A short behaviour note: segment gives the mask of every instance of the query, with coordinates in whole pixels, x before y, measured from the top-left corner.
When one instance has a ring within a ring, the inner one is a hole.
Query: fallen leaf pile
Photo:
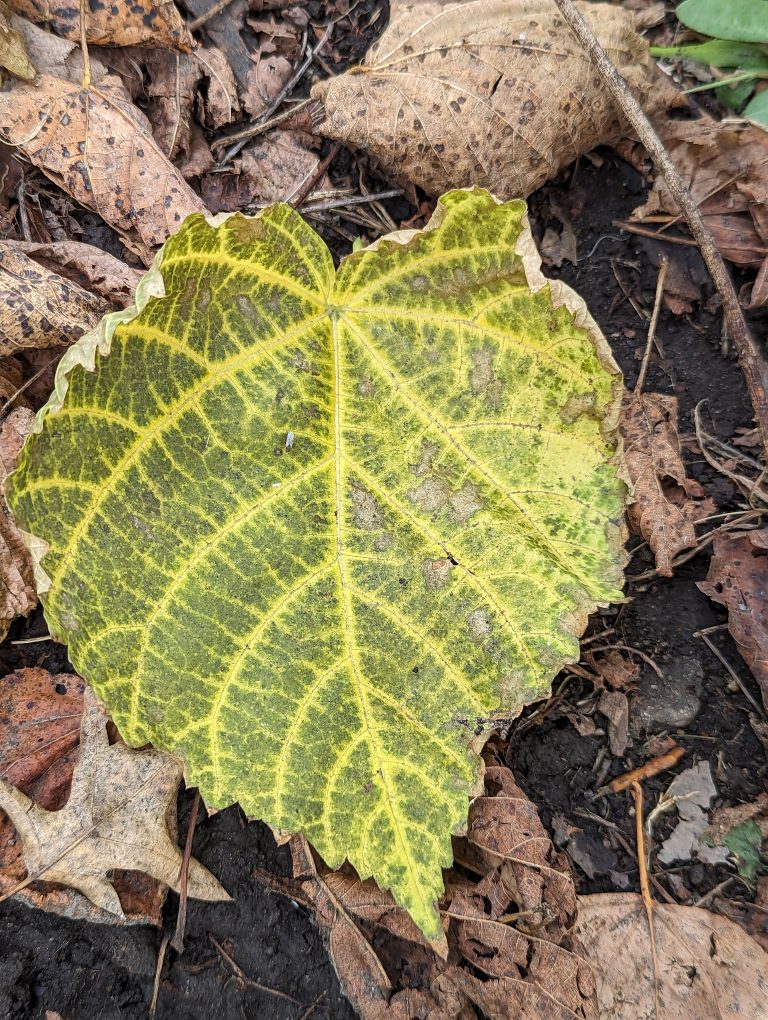
[[[707,116],[692,120],[665,119],[656,123],[656,127],[674,163],[696,202],[723,256],[739,266],[757,268],[755,283],[745,285],[741,293],[742,302],[749,308],[768,305],[768,132],[754,124],[742,121],[717,121]],[[662,177],[658,175],[654,180],[646,202],[634,212],[638,220],[667,213],[670,218],[679,217],[679,210]]]
[[[768,601],[765,596],[768,589],[768,530],[764,528],[755,531],[720,533],[714,539],[712,557],[706,581],[697,583],[700,590],[714,601],[724,606],[728,612],[728,627],[744,660],[749,666],[761,690],[763,703],[768,710]]]
[[[573,931],[576,914],[576,896],[566,857],[555,850],[533,807],[504,766],[491,765],[485,773],[485,793],[471,805],[467,835],[454,842],[457,869],[449,873],[440,907],[447,957],[428,944],[406,913],[371,881],[362,882],[350,871],[332,872],[314,860],[303,838],[292,838],[294,881],[286,883],[261,872],[259,877],[310,906],[323,933],[345,990],[362,1020],[421,1017],[437,1020],[474,1017],[477,1011],[490,1017],[525,1017],[529,1020],[598,1020],[592,969]],[[409,963],[405,971],[396,965],[404,953]],[[418,976],[418,988],[409,987],[411,975]]]
[[[320,130],[328,137],[370,152],[389,175],[418,185],[434,196],[452,187],[483,186],[502,198],[525,197],[577,157],[599,145],[616,143],[627,130],[590,61],[549,0],[527,0],[513,5],[506,0],[475,0],[466,4],[446,0],[394,4],[389,26],[368,54],[362,66],[314,86],[312,94],[322,105],[324,117]],[[650,111],[661,108],[670,100],[667,86],[653,72],[645,41],[634,31],[632,14],[618,7],[584,3],[580,9],[611,58]]]
[[[18,787],[0,781],[0,806],[6,812],[23,843],[23,862],[29,878],[71,887],[100,909],[122,920],[125,914],[111,876],[114,869],[139,871],[178,891],[183,856],[176,842],[176,799],[182,772],[181,763],[171,755],[156,749],[134,750],[121,743],[108,744],[107,716],[89,687],[84,690],[79,752],[71,777],[71,789],[65,806],[52,811],[31,800]],[[217,902],[229,898],[218,881],[193,858],[189,865],[188,895]],[[18,750],[29,757],[29,725],[51,717],[51,694],[46,698],[46,679],[39,670],[35,680],[42,689],[42,698],[29,710],[37,715],[25,725],[16,724]],[[62,744],[72,743],[72,723],[54,707],[53,714],[65,728],[61,736]],[[50,788],[50,777],[42,775],[48,799],[58,799],[61,787]],[[5,765],[4,771],[18,771],[22,763],[19,757]],[[32,764],[32,778],[39,779],[44,771],[39,762]],[[77,684],[70,697],[73,713],[79,692]],[[57,747],[47,751],[60,764]]]

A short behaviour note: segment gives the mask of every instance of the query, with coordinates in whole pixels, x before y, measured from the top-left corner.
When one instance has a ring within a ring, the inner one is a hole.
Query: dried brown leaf
[[[625,461],[634,492],[628,507],[628,517],[633,530],[644,537],[654,553],[658,572],[663,576],[672,576],[672,559],[682,550],[692,547],[696,541],[694,523],[697,518],[696,508],[685,492],[686,477],[677,430],[677,402],[675,397],[657,394],[634,394],[626,393],[619,427],[625,444]]]
[[[16,77],[29,81],[34,79],[36,72],[35,68],[30,59],[24,38],[12,23],[12,16],[5,3],[0,0],[0,66]]]
[[[202,203],[163,154],[151,134],[148,121],[129,100],[117,78],[105,78],[99,86],[85,89],[51,76],[41,74],[38,85],[20,85],[8,92],[0,93],[0,119],[4,140],[19,147],[26,157],[81,204],[93,210],[123,235],[127,244],[149,264],[153,248],[163,243],[191,212],[206,212]]]
[[[526,196],[579,156],[601,144],[617,143],[625,129],[617,110],[586,55],[550,0],[468,0],[420,0],[399,5],[387,30],[368,53],[362,66],[313,86],[312,95],[323,103],[325,118],[320,131],[338,141],[368,150],[391,176],[413,182],[432,194],[470,185],[486,187],[502,199]],[[646,44],[634,30],[632,15],[616,6],[582,3],[580,9],[625,78],[651,109],[663,105],[667,87],[654,79]]]
[[[730,920],[695,907],[657,903],[654,909],[654,928],[659,964],[659,1018],[666,1020],[739,1020],[765,1017],[768,992],[768,955]],[[648,922],[641,897],[634,893],[593,895],[579,898],[577,931],[595,971],[601,1016],[615,1020],[655,1020],[654,985]]]
[[[611,754],[617,757],[624,755],[628,742],[629,704],[626,695],[619,690],[606,691],[602,692],[597,706],[598,710],[608,721],[608,735]]]
[[[471,804],[467,836],[455,843],[456,860],[481,878],[475,883],[452,872],[440,910],[447,939],[447,956],[441,956],[424,938],[405,912],[370,880],[362,882],[350,871],[332,872],[314,860],[304,839],[295,836],[291,841],[295,876],[299,882],[288,890],[312,908],[325,936],[344,990],[363,1020],[403,1020],[417,1016],[437,1020],[472,1020],[480,1008],[489,1017],[535,1020],[596,1019],[593,978],[572,933],[576,907],[575,892],[565,856],[557,854],[537,815],[506,767],[492,766],[486,772],[486,793]],[[408,957],[408,975],[419,975],[418,987],[401,987],[393,975],[402,974],[401,960]]]
[[[757,125],[735,120],[718,121],[705,116],[691,121],[665,119],[657,121],[655,126],[680,174],[695,200],[723,256],[739,265],[759,267],[759,282],[745,298],[751,308],[768,303],[768,255],[768,133]],[[679,210],[662,177],[658,175],[644,204],[634,211],[638,218],[664,213],[677,217]]]
[[[86,31],[87,42],[97,45],[124,47],[144,43],[184,50],[191,49],[192,41],[181,16],[171,0],[110,0],[110,3],[91,3],[87,4]],[[76,1],[65,5],[56,0],[8,0],[9,6],[32,21],[48,24],[55,33],[67,39],[80,40],[80,6]]]
[[[615,649],[610,649],[605,652],[598,648],[585,654],[585,659],[595,673],[599,682],[603,682],[613,689],[618,690],[628,690],[633,688],[639,680],[641,671],[639,664]]]
[[[99,295],[114,305],[122,308],[132,303],[136,286],[143,274],[106,252],[89,244],[68,240],[43,243],[39,242],[13,241],[5,242],[11,249],[23,253],[48,270],[57,273],[87,290]]]
[[[16,466],[25,439],[34,421],[34,413],[26,407],[18,407],[10,413],[3,423],[0,432],[0,640],[4,639],[11,622],[19,616],[26,616],[37,604],[37,598],[32,561],[2,492],[6,477]]]
[[[264,112],[292,75],[294,68],[292,63],[284,56],[276,54],[270,55],[261,52],[247,76],[245,93],[243,97],[243,107],[250,117],[255,118]]]
[[[151,49],[144,54],[143,63],[149,75],[147,94],[150,100],[147,113],[152,125],[154,138],[163,153],[170,159],[189,151],[191,139],[192,109],[198,84],[202,77],[202,70],[194,54],[171,54],[161,49]]]
[[[318,155],[305,146],[303,132],[281,131],[256,142],[243,153],[241,164],[241,172],[251,186],[252,201],[267,204],[279,201],[290,201],[300,188],[316,172],[319,162]],[[321,190],[329,184],[327,176],[316,185]]]
[[[768,601],[765,596],[768,585],[768,554],[765,547],[768,542],[768,528],[746,533],[719,532],[713,540],[713,552],[706,581],[698,583],[699,589],[714,601],[724,606],[728,612],[728,628],[736,643],[743,658],[750,668],[760,688],[764,705],[768,708]]]
[[[205,125],[211,129],[216,130],[231,123],[239,116],[241,110],[234,75],[226,56],[218,47],[208,46],[197,49],[195,56],[202,76],[209,81],[203,105]]]
[[[96,326],[109,307],[106,302],[68,279],[43,267],[10,242],[0,241],[0,357],[24,348],[42,348],[71,343],[84,333]]]
[[[9,816],[24,845],[24,863],[30,877],[71,887],[103,910],[122,919],[124,915],[119,896],[111,881],[113,869],[140,871],[177,890],[183,858],[175,839],[177,794],[183,765],[169,753],[156,749],[134,750],[121,743],[108,744],[106,714],[90,688],[85,688],[79,754],[73,771],[70,795],[64,808],[49,812],[8,782],[0,781],[0,805]],[[214,877],[194,859],[189,860],[188,891],[191,897],[214,901],[229,900],[229,896]]]
[[[49,74],[69,81],[81,83],[83,75],[83,66],[82,53],[77,42],[64,39],[15,14],[10,15],[11,28],[21,35],[30,58],[39,74]],[[107,67],[91,52],[90,59],[92,83],[97,83],[108,74]]]

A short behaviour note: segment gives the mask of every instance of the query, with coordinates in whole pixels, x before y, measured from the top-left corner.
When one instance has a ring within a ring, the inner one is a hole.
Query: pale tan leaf
[[[5,142],[19,147],[25,156],[81,204],[93,210],[123,235],[129,245],[149,264],[154,246],[161,245],[191,212],[206,212],[203,204],[160,150],[150,131],[148,121],[129,100],[117,78],[105,78],[99,86],[87,89],[48,75],[41,75],[37,85],[19,85],[10,92],[0,93],[0,121]]]
[[[37,605],[37,595],[32,561],[2,492],[6,477],[16,466],[25,439],[34,421],[34,413],[27,408],[19,407],[12,411],[4,421],[0,430],[0,640],[4,640],[11,622],[17,617],[26,615]]]
[[[169,159],[173,159],[180,153],[188,153],[191,140],[192,108],[198,84],[202,77],[202,72],[195,55],[170,53],[161,49],[152,49],[145,52],[143,62],[150,79],[146,90],[150,100],[148,116],[153,126],[153,135],[161,150]]]
[[[30,59],[39,74],[49,74],[76,83],[82,82],[83,72],[82,52],[77,42],[64,39],[42,28],[25,18],[11,13],[9,20],[12,29],[21,35]],[[97,83],[108,74],[107,69],[95,55],[90,53],[91,81]]]
[[[695,907],[657,903],[654,910],[654,927],[659,963],[659,1020],[761,1020],[768,1016],[768,955],[734,923],[723,917]],[[612,1020],[657,1020],[654,1005],[654,985],[648,922],[641,896],[629,893],[579,897],[577,930],[596,974],[600,1016]]]
[[[204,103],[205,125],[214,130],[229,124],[240,115],[240,107],[234,75],[226,56],[218,47],[206,46],[198,49],[195,53],[195,58],[202,76],[208,79],[208,87]]]
[[[318,168],[319,156],[306,147],[303,134],[297,131],[275,132],[267,138],[258,139],[243,154],[241,162],[241,174],[248,182],[251,201],[267,204],[278,201],[289,201]],[[316,186],[322,189],[328,182],[327,177]]]
[[[87,41],[96,45],[115,46],[127,46],[145,43],[184,50],[191,49],[191,38],[179,13],[171,0],[110,0],[110,3],[89,3],[86,7],[86,31]],[[80,40],[80,6],[78,2],[62,3],[57,0],[8,0],[9,6],[33,21],[48,24],[55,33],[68,39]]]
[[[115,306],[124,307],[133,302],[136,286],[143,274],[106,252],[91,245],[71,240],[47,242],[10,241],[4,242],[13,250],[25,254],[51,272],[56,272],[84,288],[104,298]]]
[[[451,187],[482,186],[502,198],[526,196],[582,153],[620,140],[625,128],[598,74],[550,0],[420,0],[399,5],[387,30],[369,52],[362,66],[313,86],[312,95],[323,103],[325,120],[319,129],[330,138],[370,151],[389,175],[412,182],[437,195]],[[664,103],[667,87],[653,81],[647,45],[634,30],[632,14],[619,7],[601,4],[578,5],[619,70],[651,109]]]
[[[109,745],[106,726],[107,716],[90,687],[85,689],[79,757],[73,773],[71,791],[66,806],[57,811],[46,811],[10,784],[0,781],[0,805],[9,816],[24,844],[24,861],[30,877],[63,884],[77,890],[102,909],[123,917],[123,910],[111,880],[112,869],[139,870],[178,891],[182,860],[181,850],[169,834],[170,825],[175,825],[177,793],[182,773],[181,761],[159,749],[134,750],[121,743]],[[188,892],[191,897],[214,901],[230,899],[216,879],[193,858],[189,866]]]
[[[657,394],[632,394],[626,393],[619,427],[625,444],[625,462],[634,492],[628,507],[628,517],[633,530],[645,538],[654,554],[658,573],[663,576],[672,576],[672,559],[682,550],[692,547],[696,541],[694,522],[697,518],[696,508],[685,492],[686,477],[677,430],[677,402],[675,397]]]

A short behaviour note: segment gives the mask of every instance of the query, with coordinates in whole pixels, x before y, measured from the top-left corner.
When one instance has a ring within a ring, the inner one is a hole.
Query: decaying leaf
[[[658,858],[661,862],[669,864],[676,860],[688,861],[695,858],[709,864],[724,863],[728,854],[702,843],[701,838],[709,825],[708,810],[717,793],[711,773],[709,762],[703,761],[687,769],[675,777],[665,793],[665,799],[675,802],[679,816],[678,824],[659,850]]]
[[[433,937],[441,936],[435,904],[443,889],[441,866],[450,864],[450,833],[461,830],[481,766],[473,750],[499,717],[507,717],[547,691],[559,667],[579,655],[577,638],[594,606],[621,597],[624,490],[614,462],[620,381],[607,347],[580,299],[561,283],[544,281],[521,201],[502,204],[475,189],[444,195],[427,230],[396,235],[347,258],[335,274],[329,249],[293,209],[282,204],[250,220],[237,214],[214,228],[196,215],[170,240],[137,293],[137,309],[115,314],[63,357],[54,396],[12,486],[14,508],[25,529],[48,541],[46,616],[52,634],[68,644],[72,662],[106,698],[125,739],[175,749],[213,807],[239,800],[245,811],[286,832],[304,832],[331,867],[348,859],[363,877],[375,876]]]
[[[436,195],[450,187],[476,185],[487,187],[502,199],[528,195],[584,152],[619,141],[625,128],[590,60],[550,0],[474,0],[458,3],[447,0],[422,0],[397,5],[387,29],[369,52],[362,66],[313,86],[312,95],[323,103],[325,119],[319,129],[330,138],[370,151],[389,175],[413,182]],[[621,72],[650,108],[661,106],[667,89],[652,79],[647,43],[634,31],[632,14],[615,6],[582,3],[579,8]]]
[[[695,120],[662,119],[655,125],[673,161],[696,202],[722,254],[737,265],[758,267],[758,279],[745,296],[745,303],[752,307],[768,304],[768,142],[768,133],[757,125],[735,120],[717,121],[709,117],[701,117]],[[661,213],[678,216],[680,212],[661,175],[656,175],[646,202],[634,212],[640,218]]]
[[[714,601],[724,606],[728,612],[728,628],[760,688],[764,705],[768,708],[768,602],[765,597],[768,586],[768,528],[745,533],[723,532],[717,534],[713,542],[713,552],[706,581],[697,583],[700,590]]]
[[[760,1020],[765,1016],[768,997],[768,955],[736,925],[722,916],[694,907],[657,903],[654,909],[655,935],[659,964],[659,1018],[666,1020]],[[616,1020],[656,1020],[654,1003],[654,983],[648,922],[641,896],[628,893],[579,897],[576,931],[596,972],[600,1016]]]
[[[597,707],[599,712],[606,718],[608,725],[609,746],[612,755],[619,757],[624,754],[628,742],[629,704],[626,694],[618,690],[602,691]]]
[[[14,252],[21,252],[48,270],[66,278],[88,291],[101,296],[114,306],[122,308],[133,302],[136,288],[142,274],[107,252],[88,244],[75,241],[30,242],[17,240],[10,240],[2,243]],[[64,342],[68,343],[83,331],[75,326]]]
[[[15,29],[11,22],[11,15],[5,3],[0,1],[0,67],[5,69],[16,77],[29,81],[34,79],[36,72],[35,68],[30,59],[23,36]]]
[[[658,394],[634,394],[626,393],[620,421],[620,429],[625,445],[625,460],[633,491],[628,507],[628,516],[633,530],[644,537],[655,555],[656,567],[661,576],[672,576],[672,560],[681,551],[696,544],[694,523],[697,517],[696,510],[684,489],[687,481],[677,431],[677,401],[674,397]]]
[[[110,3],[90,2],[86,8],[86,40],[95,45],[124,47],[143,43],[186,50],[191,49],[191,39],[182,18],[172,0],[110,0]],[[80,39],[80,6],[76,1],[64,5],[57,0],[7,0],[9,6],[32,21],[47,24],[57,35],[76,41]]]
[[[163,153],[170,159],[175,159],[179,153],[188,153],[191,144],[192,110],[198,84],[203,76],[203,70],[196,58],[196,54],[169,54],[166,50],[152,49],[144,53],[142,62],[149,76],[147,94],[150,100],[148,114],[153,127],[153,135]]]
[[[11,622],[19,616],[26,616],[37,604],[37,596],[32,559],[7,505],[3,490],[8,474],[16,467],[25,439],[31,428],[34,418],[33,411],[20,406],[12,411],[3,422],[0,431],[0,640],[4,639]]]
[[[310,906],[323,933],[343,987],[362,1020],[392,1020],[423,1016],[433,1020],[470,1020],[481,1010],[483,1016],[524,1020],[597,1020],[594,981],[579,944],[572,934],[577,901],[566,858],[555,850],[533,807],[505,767],[491,766],[485,775],[486,793],[472,803],[467,836],[456,843],[456,861],[479,877],[475,883],[452,871],[440,907],[448,948],[447,958],[436,953],[405,911],[397,907],[389,894],[348,871],[334,873],[313,859],[303,838],[291,839],[294,873],[299,885],[264,877],[266,881]],[[409,968],[400,983],[390,975],[403,974],[397,963],[406,952]],[[410,988],[407,974],[419,974],[419,990]]]
[[[89,292],[74,282],[43,267],[12,242],[0,241],[0,356],[10,355],[23,348],[43,348],[71,343],[84,333],[94,328],[110,307],[107,301]]]
[[[0,698],[0,778],[18,788],[42,808],[52,811],[62,808],[68,797],[79,744],[85,682],[70,674],[51,674],[44,669],[30,668],[3,677]],[[45,882],[35,882],[14,894],[30,905],[71,918],[111,924],[160,924],[168,886],[140,872],[115,870],[112,881],[124,912],[123,918],[95,906],[76,890]],[[10,820],[0,812],[0,893],[8,893],[18,888],[26,874],[22,845]],[[168,829],[174,837],[174,822],[172,818]]]
[[[148,121],[129,100],[118,79],[111,77],[88,89],[48,75],[41,75],[36,85],[21,84],[9,92],[0,92],[0,121],[5,142],[17,146],[40,169],[84,206],[93,210],[120,232],[130,247],[149,264],[153,248],[163,243],[189,213],[204,211],[202,203],[163,154],[151,134]]]
[[[202,75],[209,81],[203,103],[204,122],[207,127],[216,130],[232,122],[240,113],[240,104],[233,72],[225,54],[215,46],[200,47],[194,54]]]
[[[258,141],[244,152],[241,163],[241,174],[246,177],[250,185],[251,201],[265,203],[290,200],[317,169],[319,161],[318,154],[306,147],[304,136],[299,132],[278,132],[266,139]],[[321,189],[328,181],[327,176],[324,181],[319,181],[317,187]]]
[[[21,36],[30,59],[38,74],[49,74],[75,83],[81,83],[83,76],[83,65],[82,54],[78,42],[66,40],[15,14],[11,14],[9,20],[10,27]],[[92,52],[90,56],[91,82],[97,83],[108,74],[107,69]]]
[[[125,915],[111,879],[113,869],[140,871],[177,890],[183,857],[174,838],[177,793],[182,771],[181,763],[170,754],[156,749],[136,751],[121,743],[109,745],[106,727],[107,717],[94,694],[86,687],[78,758],[73,771],[70,795],[65,807],[52,812],[32,802],[25,794],[5,781],[0,781],[0,806],[9,816],[23,842],[25,866],[30,877],[73,887],[98,907],[121,918]],[[216,879],[197,861],[190,860],[187,891],[191,897],[214,901],[230,899]]]

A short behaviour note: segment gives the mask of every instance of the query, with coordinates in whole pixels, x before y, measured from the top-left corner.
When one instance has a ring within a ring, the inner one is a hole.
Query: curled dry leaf
[[[0,357],[24,348],[44,348],[71,343],[84,333],[95,327],[109,308],[108,303],[67,278],[45,268],[26,254],[11,242],[0,241]]]
[[[583,153],[620,139],[625,129],[617,111],[588,58],[550,0],[473,0],[461,3],[440,0],[399,4],[388,28],[367,55],[362,66],[313,86],[312,95],[323,103],[325,119],[319,130],[330,138],[368,150],[391,175],[414,183],[437,195],[451,187],[483,186],[502,198],[526,196]],[[578,5],[615,64],[649,108],[661,106],[668,88],[653,80],[647,46],[633,28],[633,16],[619,7],[586,3]]]
[[[191,39],[181,16],[171,0],[110,0],[110,3],[88,3],[86,10],[86,34],[88,42],[97,45],[121,47],[145,43],[184,50],[191,49]],[[34,22],[47,23],[57,35],[74,40],[80,39],[80,5],[75,2],[63,4],[55,0],[8,0],[9,6]]]
[[[10,92],[0,93],[0,121],[5,142],[19,147],[23,154],[82,205],[96,212],[122,235],[129,246],[148,264],[154,247],[164,242],[190,212],[205,212],[203,204],[162,152],[150,133],[148,121],[128,99],[117,78],[105,78],[99,86],[87,89],[48,75],[41,75],[37,85],[19,85]]]
[[[654,911],[654,927],[659,966],[659,1018],[666,1020],[739,1020],[765,1018],[768,993],[768,955],[736,925],[724,917],[693,907],[656,903]],[[577,931],[596,973],[600,1016],[614,1020],[653,1020],[656,1016],[654,1004],[654,985],[648,922],[641,896],[628,893],[579,897]]]
[[[127,265],[107,252],[88,244],[67,240],[49,242],[5,241],[6,245],[14,251],[23,253],[51,272],[55,272],[86,289],[106,299],[112,304],[121,308],[132,303],[137,283],[143,274]]]
[[[370,880],[362,882],[350,871],[334,872],[315,862],[303,837],[292,838],[293,870],[299,885],[279,886],[311,907],[326,939],[343,988],[363,1020],[391,1020],[422,1016],[435,1020],[475,1017],[477,1009],[492,1018],[524,1017],[528,1020],[571,1020],[596,1017],[593,977],[572,932],[576,911],[576,896],[566,858],[555,850],[535,811],[506,767],[491,766],[485,776],[486,794],[472,801],[467,836],[455,842],[456,862],[480,878],[475,883],[451,871],[441,905],[441,922],[447,939],[448,957],[442,956],[427,942],[410,917]],[[407,943],[408,973],[423,975],[418,988],[401,986],[389,976],[402,971],[403,940]]]
[[[716,121],[707,116],[691,121],[663,119],[655,125],[674,163],[695,199],[722,255],[736,264],[758,268],[758,279],[745,298],[750,308],[768,303],[768,133],[757,125],[735,120]],[[671,216],[679,216],[679,210],[661,175],[657,175],[645,203],[634,212],[638,218],[666,213]]]
[[[24,844],[24,862],[30,878],[59,883],[77,890],[95,905],[121,919],[125,916],[111,876],[114,869],[141,871],[178,891],[182,856],[176,841],[176,799],[182,772],[181,762],[168,753],[156,749],[134,750],[121,743],[108,744],[106,714],[90,688],[85,688],[79,754],[73,771],[70,795],[65,806],[57,811],[46,810],[8,782],[0,781],[0,806],[6,811]],[[192,897],[216,902],[230,898],[215,878],[194,859],[189,860],[188,893]]]
[[[620,421],[620,429],[625,445],[625,460],[633,491],[628,507],[628,517],[633,530],[645,538],[654,554],[658,573],[663,576],[672,576],[672,560],[682,550],[692,547],[696,541],[694,523],[697,518],[696,508],[684,490],[687,482],[677,431],[677,401],[674,397],[657,394],[635,394],[626,393]]]
[[[19,616],[25,616],[37,605],[37,597],[32,560],[3,494],[0,495],[0,640],[4,640],[11,622]],[[31,428],[34,418],[33,412],[27,408],[19,407],[12,411],[3,423],[0,432],[0,493],[9,473],[16,467],[24,441]]]
[[[760,688],[764,705],[768,708],[768,602],[765,597],[768,586],[768,528],[745,533],[723,532],[717,534],[713,542],[713,552],[706,581],[698,583],[699,589],[713,600],[728,610],[728,628],[736,643],[742,656],[750,668]]]
[[[28,54],[24,38],[12,24],[12,17],[5,3],[0,2],[0,66],[16,77],[29,81],[34,79],[36,72]]]

